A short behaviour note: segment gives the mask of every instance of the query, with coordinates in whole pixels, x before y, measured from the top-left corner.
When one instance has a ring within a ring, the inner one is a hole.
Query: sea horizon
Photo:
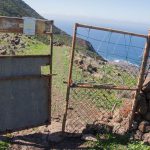
[[[105,34],[100,31],[94,30],[90,31],[90,35],[88,35],[88,29],[84,30],[85,29],[79,29],[78,32],[77,36],[90,42],[97,53],[105,59],[109,61],[114,61],[116,62],[123,61],[139,66],[141,65],[142,58],[143,54],[143,50],[145,45],[145,40],[141,38],[134,37],[133,36],[131,41],[130,36],[126,35],[125,36],[117,34],[113,34],[113,37],[112,35],[109,45],[106,41],[108,41],[109,36],[109,34],[107,35],[108,37],[106,37],[104,43],[103,41],[104,35]],[[82,20],[81,18],[77,18],[76,20],[70,19],[56,18],[58,19],[54,19],[55,21],[55,25],[68,34],[71,35],[73,34],[73,28],[75,23],[79,23],[84,24],[109,28],[120,30],[142,34],[148,34],[148,24],[143,24],[139,23],[139,24],[131,22],[122,21],[104,20],[105,19],[97,20],[94,19],[92,20],[86,18]],[[100,44],[102,49],[100,49],[99,50]],[[97,42],[100,41],[102,42]],[[132,41],[132,46],[131,44]]]

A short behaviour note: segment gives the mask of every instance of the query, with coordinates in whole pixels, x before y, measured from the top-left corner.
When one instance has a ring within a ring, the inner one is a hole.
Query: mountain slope
[[[29,17],[33,17],[39,19],[44,19],[44,18],[28,5],[22,0],[0,0],[0,15],[3,16],[20,17],[28,16]],[[55,34],[54,39],[54,43],[57,45],[62,45],[71,46],[72,37],[60,29],[55,26],[54,27],[54,32]],[[80,49],[79,50],[79,51],[84,52],[85,50],[89,50],[90,52],[94,52],[97,56],[97,54],[90,42],[87,41],[83,39],[79,38],[77,38],[77,43],[76,48]],[[39,40],[42,41],[46,42],[46,38],[42,37],[38,37]],[[103,57],[98,56],[101,58]]]
[[[40,15],[28,5],[23,1],[21,0],[0,0],[0,15],[7,16],[16,17],[20,17],[25,16],[34,17],[40,19],[44,18]]]

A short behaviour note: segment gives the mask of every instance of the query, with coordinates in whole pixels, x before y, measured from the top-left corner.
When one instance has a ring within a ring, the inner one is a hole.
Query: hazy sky
[[[62,18],[67,16],[72,17],[89,18],[106,19],[110,19],[122,21],[126,21],[144,23],[150,23],[150,0],[23,0],[42,15],[47,16],[58,17]]]

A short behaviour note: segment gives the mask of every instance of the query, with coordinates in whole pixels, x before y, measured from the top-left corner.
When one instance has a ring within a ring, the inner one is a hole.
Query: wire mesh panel
[[[71,59],[70,71],[68,83],[68,88],[66,100],[67,104],[66,114],[64,116],[64,123],[63,130],[73,133],[76,132],[81,132],[85,128],[87,124],[94,124],[95,122],[105,124],[113,125],[112,122],[114,118],[115,120],[114,114],[118,111],[129,121],[132,113],[132,111],[135,106],[136,97],[143,82],[144,76],[146,73],[146,68],[148,49],[147,44],[145,48],[148,36],[145,35],[132,33],[116,30],[98,27],[89,26],[80,24],[76,24],[74,33],[73,42],[73,49]],[[79,42],[81,45],[82,39],[86,41],[82,43],[83,47],[79,46]]]
[[[78,46],[78,42],[76,42],[75,51],[73,77],[73,81],[75,81],[81,83],[90,82],[94,84],[107,84],[117,86],[122,86],[135,87],[137,83],[137,80],[142,60],[145,41],[146,40],[139,37],[135,37],[131,35],[122,34],[118,33],[114,33],[106,31],[99,30],[97,31],[90,29],[79,28],[77,32],[77,36],[80,38],[84,38],[88,42],[92,43],[90,49],[83,49],[81,50]]]

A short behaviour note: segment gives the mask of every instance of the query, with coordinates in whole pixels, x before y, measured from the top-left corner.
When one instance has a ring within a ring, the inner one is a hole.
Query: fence
[[[147,63],[149,52],[150,35],[146,35],[133,33],[111,29],[91,26],[80,24],[75,24],[75,26],[72,43],[72,49],[71,58],[68,81],[66,99],[66,110],[64,115],[63,124],[62,128],[63,132],[76,133],[80,133],[89,124],[106,124],[112,126],[114,122],[113,121],[119,114],[125,118],[122,123],[126,124],[126,131],[131,128],[137,103],[137,97],[142,87],[147,71]],[[82,43],[83,47],[78,46]],[[145,42],[146,44],[144,48]],[[84,39],[85,41],[81,40]]]
[[[0,111],[0,133],[10,132],[28,128],[34,127],[45,124],[49,124],[51,121],[51,102],[52,68],[53,44],[53,30],[52,32],[53,25],[53,21],[43,20],[38,20],[31,18],[18,18],[4,17],[0,17],[0,33],[7,33],[22,34],[24,33],[29,36],[37,34],[42,35],[50,35],[50,55],[14,55],[8,56],[4,55],[0,56],[0,104],[1,102]],[[49,65],[49,74],[45,75],[41,73],[41,67]]]

